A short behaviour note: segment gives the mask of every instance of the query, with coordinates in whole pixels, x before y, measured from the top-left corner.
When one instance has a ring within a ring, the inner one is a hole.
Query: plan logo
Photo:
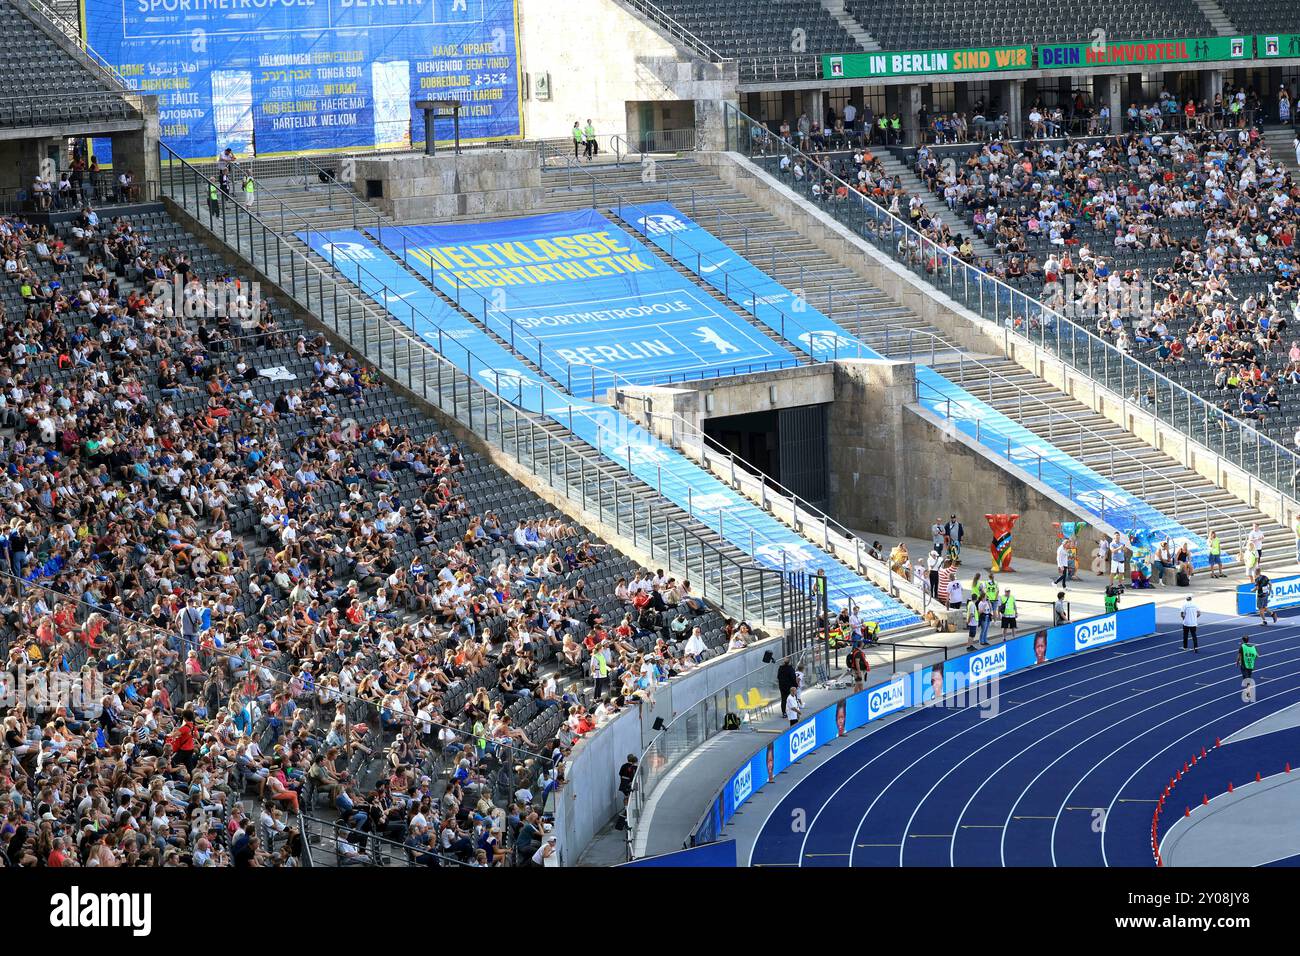
[[[49,921],[51,926],[57,928],[130,928],[135,937],[149,936],[151,932],[151,893],[132,893],[82,892],[74,884],[68,893],[56,893],[50,897],[51,911]]]
[[[1293,605],[1300,602],[1300,577],[1292,579],[1272,582],[1271,587],[1271,593],[1270,606],[1273,607]]]
[[[972,655],[969,664],[970,683],[1006,672],[1007,666],[1006,644],[1003,644],[989,650]]]
[[[1100,619],[1081,623],[1076,626],[1074,636],[1075,651],[1078,651],[1112,642],[1118,638],[1117,616],[1113,614]]]
[[[906,702],[905,681],[904,677],[898,677],[887,684],[869,691],[868,700],[868,720],[873,720],[904,707]]]
[[[790,761],[793,762],[816,747],[817,741],[815,720],[810,720],[804,724],[797,727],[790,732],[789,745]]]
[[[733,783],[733,807],[737,807],[752,794],[752,768],[750,764],[746,764],[737,774]]]
[[[658,213],[639,217],[636,221],[648,235],[663,235],[675,232],[688,231],[689,227],[673,214]]]

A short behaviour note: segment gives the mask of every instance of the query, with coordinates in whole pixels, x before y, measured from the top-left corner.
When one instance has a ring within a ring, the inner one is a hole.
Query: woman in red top
[[[183,764],[189,772],[193,771],[196,760],[196,751],[197,737],[195,725],[195,717],[192,710],[186,709],[183,714],[181,724],[172,735],[173,763]]]

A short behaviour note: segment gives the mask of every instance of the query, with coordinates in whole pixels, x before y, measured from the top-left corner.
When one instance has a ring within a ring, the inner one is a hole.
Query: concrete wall
[[[1057,537],[1054,522],[1089,518],[1070,500],[995,454],[964,433],[946,428],[943,420],[913,403],[915,366],[907,362],[846,360],[834,363],[836,401],[831,407],[828,425],[830,436],[832,513],[846,525],[890,535],[927,538],[933,521],[956,513],[966,527],[966,546],[986,552],[992,537],[984,517],[985,513],[1014,513],[1022,515],[1015,528],[1015,553],[1035,561],[1054,562]]]
[[[674,435],[671,425],[673,417],[680,418],[695,430],[702,430],[705,419],[829,403],[835,399],[835,383],[829,364],[816,364],[779,370],[724,377],[678,386],[646,386],[622,387],[611,392],[615,404],[638,422],[652,429],[661,438],[671,441]]]
[[[539,155],[534,150],[476,150],[457,155],[451,152],[357,159],[355,189],[365,198],[368,180],[382,183],[382,197],[369,199],[386,215],[399,222],[429,222],[460,216],[481,216],[505,213],[529,214],[538,211],[543,201]]]
[[[598,135],[636,133],[637,118],[626,104],[653,101],[688,101],[693,103],[695,123],[710,132],[710,148],[721,148],[721,100],[736,101],[736,64],[714,64],[695,59],[660,32],[614,0],[567,0],[562,7],[564,29],[556,29],[558,9],[553,0],[518,0],[522,71],[530,74],[550,73],[552,96],[548,102],[530,98],[524,105],[524,129],[528,138],[568,137],[575,121],[591,119]]]

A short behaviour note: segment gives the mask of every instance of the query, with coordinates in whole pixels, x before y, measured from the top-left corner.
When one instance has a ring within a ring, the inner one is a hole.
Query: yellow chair
[[[773,702],[776,698],[763,698],[757,688],[751,688],[749,692],[747,705],[748,709],[759,709],[764,707]]]

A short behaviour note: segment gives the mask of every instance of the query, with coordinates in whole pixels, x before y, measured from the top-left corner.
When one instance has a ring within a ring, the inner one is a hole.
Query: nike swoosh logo
[[[729,258],[712,265],[702,265],[699,271],[703,274],[707,274],[716,271],[731,260]]]

